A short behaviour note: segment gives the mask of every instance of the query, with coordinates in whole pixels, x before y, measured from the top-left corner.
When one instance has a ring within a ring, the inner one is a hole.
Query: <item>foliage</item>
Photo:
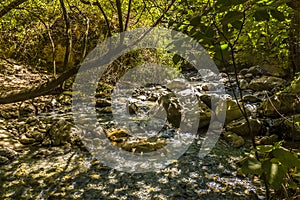
[[[224,0],[208,1],[182,0],[180,6],[176,7],[176,13],[181,13],[180,17],[175,18],[175,20],[170,20],[169,26],[175,29],[186,33],[202,44],[214,58],[217,64],[221,65],[224,61],[232,64],[231,56],[229,51],[234,47],[234,53],[236,53],[237,62],[241,64],[256,64],[264,62],[270,63],[278,63],[282,65],[287,65],[288,57],[288,41],[291,21],[290,18],[293,12],[292,9],[287,6],[284,1],[244,0],[239,1],[235,0],[223,1]],[[233,46],[226,48],[230,42]]]
[[[257,146],[257,149],[252,151],[249,155],[242,160],[242,168],[241,166],[242,173],[247,174],[257,175],[261,177],[265,176],[268,184],[277,192],[283,190],[287,188],[289,189],[296,190],[297,186],[300,182],[300,160],[296,154],[282,147],[283,140],[272,145],[265,145]],[[258,160],[254,157],[255,151],[260,155],[260,159]]]

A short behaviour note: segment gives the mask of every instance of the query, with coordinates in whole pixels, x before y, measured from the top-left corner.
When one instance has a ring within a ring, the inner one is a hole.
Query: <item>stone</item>
[[[0,156],[1,156],[11,159],[16,157],[17,154],[18,153],[13,150],[9,148],[5,147],[4,148],[0,148]]]
[[[282,115],[295,113],[299,113],[300,111],[300,102],[296,94],[284,93],[280,93],[280,94],[272,96],[273,97],[268,98],[263,101],[258,109],[258,113],[262,115],[262,116],[271,117],[275,117],[273,118],[279,117]]]
[[[232,132],[236,133],[238,135],[245,137],[251,137],[248,126],[246,120],[246,119],[242,118],[244,119],[236,120],[230,123],[226,126],[226,130]],[[261,132],[263,124],[259,119],[254,119],[250,117],[249,120],[253,135],[259,135]]]
[[[231,99],[229,99],[222,101],[218,102],[216,109],[216,116],[221,115],[221,113],[226,113],[225,124],[227,124],[233,121],[234,120],[238,119],[244,116],[237,103]],[[249,109],[245,108],[248,116],[250,115],[250,113]],[[242,105],[239,106],[242,108]],[[225,104],[227,105],[224,105]],[[225,109],[227,110],[224,110]]]
[[[59,119],[59,120],[53,123],[49,131],[49,135],[51,142],[52,145],[56,146],[63,145],[67,143],[73,143],[75,142],[77,138],[76,133],[78,133],[79,135],[80,130],[71,123],[63,119]]]
[[[202,128],[207,127],[210,123],[211,118],[212,116],[212,112],[210,108],[204,103],[203,102],[199,102],[200,115],[200,119],[198,128]]]
[[[175,94],[170,93],[165,95],[164,95],[159,98],[158,103],[163,106],[166,112],[167,116],[167,121],[175,128],[179,128],[181,121],[181,107],[178,101],[174,95]]]
[[[28,144],[32,144],[32,143],[36,142],[34,138],[30,138],[26,137],[26,136],[24,133],[22,136],[21,134],[20,140],[19,138],[20,143],[28,145]]]
[[[242,68],[244,69],[241,69],[239,73],[242,75],[244,75],[248,73],[248,69],[246,68]]]
[[[272,75],[272,74],[262,67],[257,65],[258,66],[253,66],[248,69],[248,73],[254,74],[252,75],[254,76],[260,76],[265,75],[269,76]]]
[[[240,83],[240,88],[244,90],[245,88],[246,90],[248,86],[248,82],[244,79],[240,79],[239,82],[240,80],[239,85]]]
[[[106,99],[97,98],[96,101],[96,107],[103,108],[104,107],[111,106],[111,101],[110,101]]]
[[[263,76],[259,78],[256,78],[252,79],[248,86],[248,88],[253,90],[255,91],[259,91],[268,90],[266,91],[272,90],[275,88],[281,87],[285,85],[286,83],[287,82],[283,79],[277,77],[267,76]]]
[[[227,141],[231,146],[239,148],[237,147],[239,147],[243,146],[245,143],[244,139],[242,139],[244,138],[234,133],[230,132],[223,132],[222,135],[225,141]]]
[[[1,156],[0,157],[0,164],[6,164],[9,160],[7,157]]]
[[[278,136],[274,134],[273,134],[269,136],[264,136],[256,141],[256,144],[259,145],[272,145],[276,142],[278,141]]]
[[[243,95],[242,101],[252,103],[262,102],[261,101],[260,99],[253,95],[245,95],[244,97]]]
[[[293,115],[285,118],[283,122],[282,129],[288,137],[294,140],[299,141],[300,141],[300,114],[296,114],[298,115]]]

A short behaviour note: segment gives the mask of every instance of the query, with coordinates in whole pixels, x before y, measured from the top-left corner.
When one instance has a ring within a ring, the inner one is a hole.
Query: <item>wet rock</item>
[[[272,96],[269,100],[268,98],[264,100],[258,110],[259,113],[264,116],[269,117],[280,117],[280,113],[282,115],[293,113],[299,113],[300,111],[300,102],[297,96],[298,95],[287,93],[281,93],[277,95]]]
[[[272,90],[272,89],[284,86],[286,83],[287,82],[283,79],[277,77],[267,76],[261,76],[263,77],[257,78],[252,79],[248,86],[248,88],[253,90],[255,91]]]
[[[248,68],[244,68],[242,69],[241,69],[239,73],[242,75],[244,75],[248,73]]]
[[[274,134],[269,136],[264,136],[257,140],[256,143],[258,145],[272,145],[276,142],[278,141],[278,136]]]
[[[212,116],[212,112],[210,108],[204,103],[203,102],[199,102],[200,116],[199,127],[197,128],[202,128],[207,127],[210,123],[211,118]]]
[[[226,130],[232,132],[236,133],[238,135],[245,137],[249,137],[251,136],[249,130],[246,120],[243,118],[244,119],[237,120],[230,123],[226,126]],[[262,127],[262,123],[259,119],[255,119],[249,118],[250,125],[252,130],[252,134],[254,135],[258,135],[261,133]]]
[[[61,119],[59,120],[53,124],[49,131],[49,135],[51,142],[52,145],[57,146],[59,145],[63,145],[67,143],[73,143],[77,140],[77,136],[79,135],[80,130],[71,123],[63,119]]]
[[[234,120],[238,119],[244,116],[243,115],[243,114],[239,108],[238,104],[234,101],[230,99],[229,99],[222,101],[218,103],[216,110],[216,116],[221,115],[221,113],[226,113],[225,124],[227,124],[233,121]],[[250,115],[250,111],[246,108],[246,111],[248,115]],[[222,105],[225,103],[226,103],[226,106]],[[226,110],[222,109],[224,108],[228,108]]]
[[[283,123],[282,125],[282,129],[290,139],[296,140],[299,141],[300,139],[300,114],[296,114],[298,115],[293,115],[285,118]]]
[[[19,138],[20,143],[25,144],[25,145],[32,144],[36,142],[34,138],[31,138],[27,137],[24,133],[22,136],[21,134],[20,140]]]
[[[223,132],[222,135],[225,141],[227,141],[231,146],[236,147],[240,147],[244,145],[245,143],[244,139],[242,139],[244,138],[232,132]]]
[[[175,128],[179,128],[181,121],[181,107],[179,103],[174,94],[170,93],[165,95],[164,95],[159,98],[158,103],[163,106],[167,114],[167,119],[170,124]]]
[[[247,89],[248,85],[248,83],[245,79],[241,79],[239,85],[240,83],[240,88],[243,89]]]
[[[15,158],[17,154],[18,153],[13,150],[9,148],[5,147],[4,148],[0,148],[0,156],[5,157],[11,159]]]
[[[243,95],[242,101],[252,103],[262,102],[261,101],[260,99],[253,95],[245,95],[244,97]]]
[[[273,75],[268,71],[263,68],[263,67],[256,65],[258,66],[253,66],[248,69],[248,73],[254,74],[252,75],[254,76],[260,76],[264,75],[269,76]]]
[[[97,98],[96,101],[96,107],[103,108],[104,107],[111,106],[111,101],[110,101],[106,99]]]

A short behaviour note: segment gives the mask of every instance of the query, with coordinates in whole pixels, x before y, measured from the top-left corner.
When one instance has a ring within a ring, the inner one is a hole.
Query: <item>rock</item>
[[[246,90],[248,86],[248,82],[244,79],[240,79],[239,82],[240,80],[239,85],[240,83],[240,88],[244,90],[245,88]]]
[[[17,154],[18,153],[13,150],[9,148],[5,147],[4,148],[0,148],[0,156],[5,157],[9,159],[15,158]]]
[[[247,74],[249,69],[245,68],[241,69],[239,73],[242,75],[243,75]]]
[[[73,143],[77,140],[77,136],[79,135],[80,130],[71,123],[63,119],[60,119],[52,125],[49,131],[49,135],[51,142],[51,144],[55,146],[67,144],[65,143]]]
[[[22,136],[21,134],[20,140],[19,138],[20,143],[28,145],[28,144],[32,144],[32,143],[36,142],[34,138],[28,138],[24,133]]]
[[[225,141],[227,141],[231,146],[236,147],[240,147],[244,145],[245,143],[244,139],[240,136],[234,133],[230,132],[223,132],[222,135]]]
[[[128,131],[123,129],[118,129],[116,130],[115,130],[109,133],[107,133],[107,137],[113,142],[118,143],[123,142],[129,138],[131,136],[128,133]]]
[[[256,141],[256,144],[259,145],[272,145],[276,142],[278,141],[278,136],[274,134],[269,136],[264,136]]]
[[[252,79],[248,86],[248,88],[253,90],[256,91],[261,91],[266,90],[268,91],[273,89],[276,88],[284,86],[286,83],[287,82],[283,79],[277,77],[267,76],[263,76],[259,78],[256,78]]]
[[[254,76],[260,76],[264,75],[269,76],[273,75],[262,67],[257,65],[258,66],[253,66],[248,69],[248,73],[254,74],[252,75]]]
[[[244,97],[243,95],[242,101],[252,103],[262,102],[261,101],[260,99],[253,95],[245,95]]]
[[[268,98],[263,101],[258,110],[258,114],[259,113],[264,116],[269,117],[280,117],[280,113],[282,115],[293,113],[299,113],[300,111],[300,102],[296,94],[285,93],[281,93],[277,95],[272,96],[269,100]]]
[[[211,118],[212,116],[212,112],[210,108],[204,103],[203,102],[199,102],[200,115],[200,119],[198,128],[202,128],[207,127],[210,123]]]
[[[106,99],[97,98],[96,101],[96,107],[103,108],[104,107],[111,106],[111,101],[110,101]]]
[[[167,114],[167,119],[170,124],[175,128],[179,128],[181,121],[181,107],[179,103],[174,94],[170,93],[165,95],[164,95],[159,98],[158,103],[163,106]]]
[[[227,99],[227,100],[222,101],[218,103],[216,110],[216,114],[217,116],[223,112],[224,114],[226,111],[226,115],[225,124],[227,124],[233,121],[234,120],[238,119],[244,116],[243,115],[243,114],[239,108],[237,103],[231,99]],[[250,111],[246,108],[246,111],[249,117],[250,114]],[[227,107],[227,110],[224,110],[222,109],[226,107]],[[222,104],[226,103],[226,106],[222,105]]]
[[[244,119],[237,120],[230,123],[226,126],[226,130],[232,132],[236,133],[238,135],[246,137],[251,136],[249,130],[246,120],[243,118]],[[262,123],[260,120],[256,119],[249,118],[250,125],[252,129],[252,134],[254,135],[258,135],[261,133],[262,127]]]
[[[9,160],[7,157],[1,156],[0,157],[0,164],[6,164]]]
[[[211,108],[211,99],[212,101],[211,95],[204,94],[200,96],[200,100],[204,103],[210,108]]]
[[[296,114],[298,115],[293,115],[288,117],[284,119],[283,120],[282,130],[285,132],[288,137],[294,140],[299,141],[300,139],[300,114]]]

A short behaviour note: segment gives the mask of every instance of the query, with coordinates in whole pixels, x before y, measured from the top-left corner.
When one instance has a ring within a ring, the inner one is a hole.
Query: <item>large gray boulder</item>
[[[263,76],[259,78],[256,78],[252,79],[248,86],[248,88],[253,90],[256,91],[260,91],[267,90],[267,91],[284,86],[286,83],[287,82],[283,79],[277,77],[267,76]]]
[[[244,119],[237,120],[232,122],[226,126],[226,130],[237,134],[237,135],[245,137],[251,137],[248,125],[246,119],[242,118]],[[258,119],[249,118],[249,121],[251,129],[253,135],[258,135],[260,134],[262,129],[263,123]]]
[[[296,94],[284,93],[280,93],[264,100],[260,106],[258,110],[259,113],[264,116],[269,117],[279,117],[282,115],[288,114],[299,113],[300,111],[300,103],[299,99]]]

